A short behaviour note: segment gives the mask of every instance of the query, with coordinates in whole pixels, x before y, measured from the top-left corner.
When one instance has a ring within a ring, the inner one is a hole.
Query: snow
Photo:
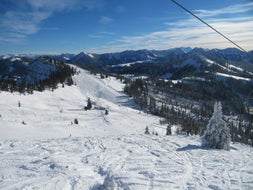
[[[207,79],[203,77],[184,77],[183,80],[189,80],[202,81],[207,81]]]
[[[14,57],[9,60],[12,62],[17,61],[21,61],[22,59],[18,57]]]
[[[89,53],[87,53],[88,56],[92,58],[94,58],[93,54]]]
[[[151,59],[147,59],[149,60],[141,60],[133,62],[126,63],[114,65],[110,66],[112,67],[129,67],[133,65],[143,63],[147,63],[151,62]]]
[[[29,138],[33,139],[42,138],[63,138],[68,137],[71,133],[72,137],[83,136],[90,136],[94,135],[103,136],[107,134],[112,134],[112,130],[115,135],[120,134],[126,134],[138,132],[142,132],[145,126],[151,123],[158,123],[160,118],[147,115],[134,108],[133,100],[122,93],[123,88],[123,84],[112,77],[104,79],[90,75],[87,71],[82,70],[80,74],[73,78],[77,86],[65,86],[65,88],[59,88],[55,91],[35,92],[31,95],[20,95],[17,93],[13,94],[5,92],[0,92],[0,113],[2,117],[0,119],[0,139],[24,139]],[[83,107],[87,105],[87,100],[89,96],[94,106],[106,108],[109,110],[109,115],[105,117],[104,110],[98,110],[94,109],[90,111],[84,111]],[[70,123],[77,117],[79,125],[75,126]],[[20,100],[21,107],[17,107]],[[133,127],[134,124],[139,126],[136,128]],[[24,121],[26,125],[21,124]]]
[[[206,129],[202,137],[201,136],[202,141],[202,145],[218,149],[230,150],[230,145],[231,139],[230,134],[230,130],[226,123],[222,118],[222,104],[219,102],[215,102],[214,107],[214,111],[212,116],[210,119]]]
[[[227,74],[217,72],[216,75],[224,77],[232,78],[238,80],[250,81],[253,79],[249,78],[241,77]]]
[[[134,104],[132,99],[122,93],[124,85],[113,77],[102,79],[98,76],[91,75],[86,71],[79,69],[81,73],[73,78],[77,86],[65,86],[53,91],[36,92],[30,95],[22,95],[15,93],[0,92],[0,189],[87,189],[94,190],[115,188],[127,190],[158,189],[253,189],[253,148],[242,144],[231,144],[231,151],[215,150],[201,147],[200,136],[165,136],[166,127],[159,124],[160,118],[144,113]],[[88,97],[90,97],[93,104],[93,109],[89,111],[84,111],[83,107],[86,106]],[[150,132],[154,131],[158,132],[159,136],[149,135],[144,135],[145,126],[149,127]],[[94,107],[109,109],[109,115],[105,115],[103,109],[94,109]],[[80,121],[78,125],[72,123],[76,117]],[[20,100],[21,106],[17,107]]]
[[[207,62],[211,64],[215,64],[215,62],[207,58],[206,57],[206,62]]]
[[[219,64],[214,61],[207,58],[203,56],[201,56],[205,61],[211,65],[215,64],[216,65],[225,70],[232,72],[232,70],[231,70],[226,67]]]
[[[177,84],[182,82],[182,80],[170,80],[173,84]]]
[[[2,56],[2,59],[7,59],[11,57],[10,55],[6,55]]]
[[[120,135],[117,137],[87,137],[71,138],[36,140],[14,140],[2,141],[0,148],[1,159],[0,174],[1,178],[0,189],[98,189],[107,183],[105,182],[109,175],[113,175],[113,180],[119,189],[231,189],[253,189],[253,184],[252,175],[253,163],[252,156],[253,152],[252,148],[239,144],[234,144],[231,151],[225,151],[205,149],[201,147],[197,137],[193,137],[173,136],[163,137],[139,135]]]
[[[235,65],[228,64],[228,68],[231,69],[235,69],[239,71],[243,72],[243,69],[239,67],[233,66]]]
[[[128,74],[123,74],[125,75],[121,75],[127,78],[132,80],[141,79],[145,79],[150,78],[146,75],[142,75]]]

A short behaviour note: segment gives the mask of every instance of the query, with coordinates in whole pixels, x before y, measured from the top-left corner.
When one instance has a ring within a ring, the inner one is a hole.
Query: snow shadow
[[[204,147],[199,145],[194,145],[188,144],[188,145],[177,149],[177,151],[183,151],[194,150],[199,149],[206,150],[210,149],[208,147]]]
[[[132,108],[135,109],[139,108],[139,106],[135,103],[133,99],[126,95],[122,95],[117,97],[117,102],[115,102],[119,105]]]

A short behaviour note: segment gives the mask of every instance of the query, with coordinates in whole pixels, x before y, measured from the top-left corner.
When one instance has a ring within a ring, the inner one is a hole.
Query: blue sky
[[[0,54],[11,53],[37,53],[41,54],[46,53],[77,53],[83,51],[94,53],[114,52],[132,49],[168,49],[176,47],[189,47],[220,48],[235,47],[195,18],[190,15],[177,6],[170,0],[59,0],[0,0]],[[253,50],[253,2],[249,0],[177,0],[180,3],[192,11],[211,25],[247,50]]]

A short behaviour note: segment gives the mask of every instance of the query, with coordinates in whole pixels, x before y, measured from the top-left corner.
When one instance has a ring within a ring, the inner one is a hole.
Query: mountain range
[[[89,67],[106,72],[120,74],[129,74],[153,76],[169,79],[178,79],[183,77],[185,72],[190,71],[186,75],[203,71],[208,71],[219,70],[224,73],[241,77],[250,78],[253,76],[253,51],[247,52],[243,52],[235,48],[230,48],[222,50],[217,49],[187,48],[173,48],[175,49],[163,50],[140,50],[134,51],[132,50],[114,53],[98,54],[93,54],[82,52],[74,56],[73,54],[69,54],[67,58],[66,54],[56,57],[68,63],[78,65],[82,67]]]
[[[194,81],[205,80],[211,77],[219,81],[230,80],[243,81],[247,83],[252,83],[253,73],[253,51],[245,52],[235,48],[218,49],[188,48],[175,48],[167,50],[130,50],[121,52],[100,54],[95,54],[82,52],[78,54],[71,54],[67,53],[56,55],[34,55],[30,54],[14,55],[6,55],[0,56],[0,80],[4,81],[9,80],[13,81],[17,83],[34,84],[49,78],[53,74],[59,72],[60,65],[65,63],[79,66],[86,69],[105,73],[122,75],[126,77],[151,77],[160,79],[171,80]],[[233,89],[235,91],[239,90]],[[240,94],[240,92],[235,93]]]
[[[252,52],[245,53],[236,49],[212,50],[197,48],[176,48],[162,51],[154,50],[142,50],[103,54],[94,54],[82,52],[78,54],[44,55],[4,55],[0,59],[0,189],[87,189],[91,190],[112,189],[126,190],[139,189],[253,189],[252,173],[253,169],[253,115],[246,112],[249,95],[253,96],[253,65]],[[201,137],[213,113],[213,104],[218,101],[222,103],[222,118],[230,129],[231,141],[231,151],[216,150],[201,145]],[[91,110],[84,110],[90,99],[92,106]]]

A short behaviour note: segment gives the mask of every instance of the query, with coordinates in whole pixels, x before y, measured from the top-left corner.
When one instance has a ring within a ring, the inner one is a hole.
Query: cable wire
[[[227,40],[236,46],[243,51],[247,53],[248,53],[246,50],[234,42],[226,36],[214,28],[202,19],[201,18],[197,16],[189,10],[182,5],[177,2],[178,1],[172,0],[171,1],[177,5],[190,14],[199,20],[213,30]]]

